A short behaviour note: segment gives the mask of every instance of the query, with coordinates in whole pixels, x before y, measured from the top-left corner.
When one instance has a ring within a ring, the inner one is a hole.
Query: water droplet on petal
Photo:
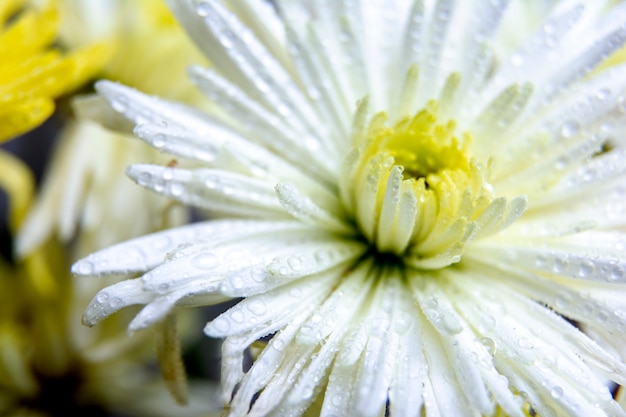
[[[245,319],[245,318],[242,312],[238,310],[236,310],[231,312],[231,317],[234,322],[239,323],[243,323]]]
[[[120,94],[113,98],[112,102],[111,100],[111,105],[114,110],[120,113],[122,113],[126,111],[128,107],[128,98],[124,95]]]
[[[301,269],[302,267],[302,262],[300,258],[295,256],[292,256],[287,259],[287,262],[289,266],[293,271],[297,271]]]
[[[260,300],[254,300],[247,304],[247,306],[248,310],[254,314],[259,316],[264,315],[267,311],[266,303]]]
[[[219,265],[219,260],[217,256],[213,253],[202,253],[195,256],[192,261],[193,265],[197,268],[203,270],[211,270],[215,268]]]
[[[492,356],[495,354],[496,350],[496,344],[494,340],[488,337],[485,337],[480,340],[482,345],[486,348],[490,355]]]
[[[623,280],[625,275],[625,272],[623,267],[619,265],[614,265],[611,269],[610,278],[611,280],[616,281]]]
[[[151,178],[152,178],[151,174],[146,172],[141,172],[137,178],[137,180],[138,184],[142,186],[146,186],[151,182]]]
[[[531,340],[526,337],[522,337],[518,339],[518,345],[523,348],[532,348],[533,346],[533,344]]]
[[[563,395],[563,390],[561,387],[557,386],[555,387],[554,387],[550,390],[550,394],[554,399],[558,399],[562,397]]]
[[[165,136],[162,134],[156,134],[152,139],[152,145],[156,148],[162,148],[164,145],[165,147],[166,140]]]
[[[97,294],[96,298],[96,302],[100,304],[103,304],[107,302],[109,298],[109,297],[108,293],[104,292],[101,292]]]
[[[77,268],[79,273],[82,275],[88,275],[94,272],[94,266],[91,262],[87,261],[80,261]]]
[[[208,16],[211,12],[211,6],[206,1],[202,1],[197,4],[196,8],[196,12],[199,16],[204,17]]]
[[[593,274],[595,267],[594,263],[592,261],[588,260],[583,260],[580,265],[579,274],[582,277],[587,277]]]
[[[561,133],[562,137],[566,138],[570,138],[578,134],[580,130],[580,126],[578,122],[574,121],[566,121],[561,127]]]

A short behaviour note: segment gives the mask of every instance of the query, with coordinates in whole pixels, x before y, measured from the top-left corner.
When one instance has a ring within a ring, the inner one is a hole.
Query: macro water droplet
[[[215,268],[219,265],[219,258],[213,253],[209,252],[205,252],[197,255],[193,258],[192,263],[196,268],[203,270],[211,270]]]
[[[574,121],[566,121],[561,127],[561,136],[565,138],[570,138],[576,135],[580,132],[580,126],[578,122]]]
[[[167,248],[168,248],[171,243],[171,238],[167,236],[159,236],[152,240],[151,242],[154,249],[163,250]]]
[[[96,302],[100,304],[103,304],[107,302],[109,298],[109,297],[108,293],[104,292],[101,292],[97,294],[96,298]]]
[[[608,88],[602,88],[597,91],[596,96],[599,100],[603,101],[607,99],[610,95],[611,94],[611,90]]]
[[[611,281],[616,281],[623,280],[625,275],[625,272],[623,267],[619,265],[615,265],[611,268],[610,277]]]
[[[116,297],[112,299],[111,300],[109,304],[112,308],[116,309],[122,306],[123,305],[123,301],[120,297]]]
[[[235,34],[230,30],[224,30],[219,33],[218,38],[218,39],[222,45],[225,49],[228,49],[233,47],[235,42]]]
[[[492,356],[495,354],[496,350],[496,344],[494,340],[488,337],[484,337],[480,339],[481,344],[487,349],[488,353]]]
[[[247,309],[254,314],[258,316],[264,315],[267,311],[267,307],[264,301],[258,300],[253,300],[247,304]]]
[[[557,273],[561,273],[565,271],[567,267],[569,262],[566,258],[556,258],[554,261],[553,268],[553,272]]]
[[[560,399],[563,395],[563,389],[557,385],[550,390],[550,395],[555,399]]]
[[[302,289],[298,287],[295,287],[290,290],[289,295],[295,298],[301,298],[303,294],[303,293]]]
[[[245,319],[244,315],[241,311],[237,310],[235,310],[231,312],[231,318],[234,322],[239,323],[243,323]]]
[[[289,266],[293,271],[297,271],[301,269],[302,267],[302,262],[300,258],[295,256],[292,256],[287,259],[287,263]]]
[[[595,269],[595,266],[593,262],[589,260],[583,260],[580,265],[579,270],[579,275],[582,277],[587,277],[593,274]]]
[[[215,176],[216,175],[211,175],[206,178],[204,182],[205,187],[209,188],[210,189],[216,189],[219,184],[219,177]]]
[[[150,173],[146,172],[142,172],[138,175],[137,179],[137,183],[142,186],[146,186],[150,184],[152,177]]]
[[[77,268],[80,275],[88,275],[94,272],[94,264],[88,261],[80,261]]]
[[[280,351],[284,350],[285,344],[285,342],[281,339],[277,338],[277,339],[272,340],[272,346],[275,350]]]
[[[545,265],[547,261],[547,256],[544,254],[538,254],[536,257],[535,262],[536,266],[541,268],[541,267],[545,266]]]
[[[518,345],[523,348],[531,348],[533,347],[533,343],[532,342],[529,338],[525,337],[520,337],[518,340]]]
[[[196,12],[199,16],[204,17],[208,16],[211,12],[211,6],[205,1],[200,1],[196,6]]]
[[[164,145],[165,147],[166,139],[165,135],[158,133],[160,134],[155,134],[152,139],[152,145],[156,148],[162,148]]]
[[[218,317],[209,324],[213,327],[219,332],[221,333],[225,333],[229,331],[231,327],[230,322],[223,317]]]
[[[172,169],[164,169],[162,173],[162,179],[166,181],[172,180],[174,176],[174,173]]]
[[[128,108],[128,99],[125,95],[119,94],[111,100],[111,105],[114,110],[120,113],[121,113],[125,112]]]
[[[556,297],[555,302],[556,307],[561,307],[561,308],[565,307],[569,305],[571,301],[571,297],[570,295],[565,293],[560,295]]]

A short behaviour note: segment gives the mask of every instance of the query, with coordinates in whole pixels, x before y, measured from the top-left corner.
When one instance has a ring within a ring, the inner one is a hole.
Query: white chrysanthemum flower
[[[277,1],[276,10],[259,1],[236,2],[171,0],[173,10],[216,67],[189,69],[192,80],[225,111],[214,116],[104,80],[96,87],[117,111],[136,123],[135,134],[159,150],[206,165],[195,170],[151,165],[132,165],[127,172],[139,185],[213,213],[215,220],[193,224],[129,241],[90,255],[72,266],[76,275],[143,273],[102,290],[88,307],[83,321],[90,326],[128,305],[146,304],[130,324],[131,332],[155,324],[176,307],[214,304],[230,299],[243,299],[205,326],[208,336],[223,337],[223,394],[231,416],[298,416],[309,410],[325,416],[480,416],[503,410],[508,416],[523,416],[526,403],[542,416],[625,416],[604,382],[626,383],[625,202],[624,98],[626,66],[620,64],[598,72],[597,66],[626,42],[626,3],[558,1],[530,33],[514,27],[506,1],[315,1]],[[244,371],[245,351],[258,339],[268,342],[248,371]]]

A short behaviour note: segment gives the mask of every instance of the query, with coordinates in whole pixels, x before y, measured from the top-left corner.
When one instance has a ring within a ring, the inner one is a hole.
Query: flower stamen
[[[371,119],[367,132],[355,146],[346,161],[346,170],[341,183],[342,193],[349,195],[355,221],[365,238],[380,252],[402,256],[408,264],[425,269],[441,268],[459,261],[465,244],[475,235],[478,227],[476,220],[493,199],[485,168],[472,159],[469,150],[472,138],[468,133],[458,134],[454,119],[442,123],[438,117],[438,103],[433,100],[414,116],[402,119],[393,126],[388,126],[386,113],[379,113]]]

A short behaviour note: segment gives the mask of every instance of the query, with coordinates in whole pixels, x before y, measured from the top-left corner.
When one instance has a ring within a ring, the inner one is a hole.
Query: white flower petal
[[[330,174],[328,168],[328,161],[318,160],[321,153],[315,152],[311,153],[311,149],[315,149],[320,146],[316,138],[305,136],[304,143],[300,140],[294,142],[293,138],[309,134],[305,131],[294,130],[284,125],[284,121],[255,101],[243,91],[220,76],[210,69],[203,69],[199,67],[191,67],[190,72],[191,78],[207,96],[223,106],[246,116],[246,121],[243,127],[254,140],[270,149],[274,149],[287,160],[295,164],[302,170],[316,176],[320,176],[328,182]],[[303,160],[307,160],[309,164],[304,164]],[[263,147],[261,152],[267,152]],[[245,148],[240,150],[245,152]],[[315,165],[311,166],[312,161]]]
[[[83,317],[82,322],[88,326],[93,326],[105,318],[125,307],[136,304],[146,304],[152,299],[151,294],[143,290],[140,280],[134,279],[116,283],[98,292],[86,308]]]
[[[257,332],[261,328],[266,329],[261,336],[265,336],[287,324],[294,314],[299,311],[296,307],[304,303],[313,306],[327,295],[333,282],[336,278],[336,274],[320,274],[320,275],[303,279],[298,282],[292,283],[273,290],[269,292],[246,298],[226,312],[221,314],[206,325],[204,330],[206,334],[215,337],[223,337],[246,332]]]
[[[292,216],[304,223],[321,227],[330,231],[348,234],[354,234],[353,228],[345,219],[345,215],[337,203],[335,212],[329,212],[318,205],[308,197],[302,194],[294,187],[290,184],[281,183],[276,185],[275,189],[281,204]]]
[[[98,81],[95,86],[99,94],[108,100],[113,109],[137,125],[142,123],[163,124],[184,129],[189,129],[196,132],[211,133],[215,130],[214,126],[215,122],[207,115],[196,108],[169,101],[145,94],[135,89],[110,81]]]
[[[265,181],[222,170],[204,169],[189,170],[151,165],[131,165],[127,170],[127,175],[142,186],[173,198],[187,204],[219,213],[264,218],[285,218],[286,214],[274,194],[272,185]]]
[[[267,291],[296,279],[328,271],[330,273],[339,274],[367,250],[361,243],[353,241],[325,240],[327,241],[296,242],[280,250],[273,250],[268,258],[273,258],[267,262],[240,269],[224,277],[220,286],[220,292],[232,296],[247,296]]]

